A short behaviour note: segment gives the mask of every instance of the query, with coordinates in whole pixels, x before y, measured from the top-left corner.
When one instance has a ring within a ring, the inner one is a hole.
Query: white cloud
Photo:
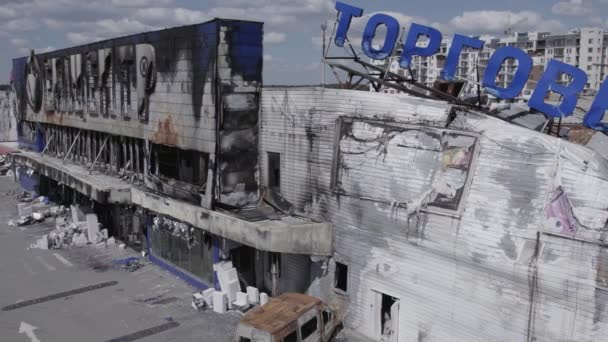
[[[266,62],[271,61],[273,60],[273,56],[270,54],[264,54],[263,56],[263,60]]]
[[[592,25],[596,26],[600,26],[604,25],[604,19],[598,16],[594,16],[596,15],[589,17],[589,21]]]
[[[30,18],[20,18],[16,19],[10,20],[0,25],[1,28],[9,31],[18,32],[33,31],[39,27],[39,22]]]
[[[278,44],[282,43],[286,41],[286,35],[285,33],[273,32],[266,32],[264,35],[264,43],[269,44]]]
[[[118,36],[123,35],[142,32],[156,29],[155,27],[148,25],[142,23],[136,20],[127,18],[122,18],[120,19],[103,19],[98,21],[94,23],[102,32],[113,34]]]
[[[589,2],[584,0],[568,0],[566,1],[560,1],[553,5],[551,9],[553,14],[568,16],[580,16],[589,14],[592,11]]]
[[[161,6],[167,6],[173,4],[173,0],[127,0],[129,1],[121,0],[111,0],[111,5],[119,7],[129,7],[138,8],[142,7]]]
[[[275,12],[271,7],[253,8],[242,8],[220,7],[209,9],[208,14],[212,17],[231,19],[237,19],[255,21],[261,21],[271,25],[279,25],[297,22],[297,16],[290,14],[282,14],[277,11]]]
[[[68,40],[72,43],[77,44],[84,44],[102,40],[106,38],[104,37],[92,35],[88,33],[78,32],[69,32],[67,35]]]
[[[140,22],[161,27],[169,27],[185,25],[198,23],[208,21],[212,19],[212,17],[201,11],[182,8],[150,7],[152,8],[141,8],[134,11],[133,16]]]
[[[226,7],[258,9],[263,12],[267,12],[274,9],[274,13],[291,14],[321,13],[335,10],[334,9],[335,0],[255,0],[217,0],[216,3]]]
[[[17,16],[17,12],[14,9],[6,7],[0,7],[0,18],[13,18]]]
[[[20,38],[12,38],[10,41],[12,42],[10,43],[17,47],[24,47],[28,45],[29,43],[30,42],[26,39]]]
[[[500,11],[481,10],[477,11],[468,11],[460,15],[453,18],[448,22],[448,26],[456,32],[463,33],[482,34],[501,33],[509,29],[517,32],[534,31],[549,31],[558,32],[566,30],[565,26],[560,22],[556,20],[548,20],[537,13],[533,11],[522,11],[518,12],[506,11]]]
[[[35,48],[33,49],[36,54],[49,52],[52,51],[56,50],[56,48],[52,46],[46,46],[48,47]],[[18,51],[20,55],[29,55],[32,49],[28,47],[21,47],[16,50]]]
[[[212,18],[208,16],[203,12],[197,10],[193,10],[182,8],[174,8],[174,17],[178,23],[182,23],[182,25],[187,24],[193,24],[210,20]]]

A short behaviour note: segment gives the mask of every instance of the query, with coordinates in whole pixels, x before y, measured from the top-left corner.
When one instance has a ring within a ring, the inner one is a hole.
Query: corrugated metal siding
[[[481,134],[478,158],[472,174],[472,182],[462,215],[447,216],[422,212],[418,224],[408,222],[405,210],[397,210],[389,205],[335,194],[329,191],[335,146],[335,120],[342,115],[384,119],[444,127],[449,109],[446,104],[403,97],[351,91],[310,89],[265,89],[262,94],[260,159],[262,182],[266,182],[266,152],[281,152],[281,188],[284,196],[312,216],[333,223],[335,259],[349,265],[349,288],[347,297],[332,291],[334,265],[330,262],[327,276],[315,280],[309,291],[333,301],[346,303],[345,323],[369,336],[372,324],[373,291],[380,291],[400,299],[399,341],[524,341],[533,337],[538,341],[599,341],[608,333],[607,316],[602,305],[603,292],[595,289],[603,282],[597,271],[608,267],[608,261],[598,245],[538,233],[545,229],[544,208],[551,191],[561,182],[573,205],[575,214],[588,227],[602,227],[608,216],[608,189],[606,161],[597,159],[590,150],[493,119],[473,114],[459,114],[451,127]],[[599,243],[600,232],[580,232],[579,238]],[[360,182],[373,183],[374,175],[359,174]],[[414,170],[405,169],[402,174],[406,180]],[[321,272],[313,265],[314,274]]]

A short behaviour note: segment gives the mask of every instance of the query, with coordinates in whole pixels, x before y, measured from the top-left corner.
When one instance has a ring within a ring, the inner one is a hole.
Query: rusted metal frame
[[[327,62],[324,62],[329,65],[332,72],[336,78],[338,82],[338,83],[341,87],[341,88],[343,87],[343,83],[340,78],[338,73],[336,71],[334,67],[331,63]]]
[[[42,156],[44,156],[44,154],[47,149],[51,143],[55,135],[54,133],[53,133],[47,142],[45,146],[40,154]]]
[[[361,72],[355,70],[343,65],[339,64],[331,63],[327,63],[331,66],[333,66],[336,68],[341,69],[349,73],[352,73],[356,75],[366,79],[383,85],[390,88],[396,89],[415,96],[426,98],[432,98],[426,95],[415,92],[414,91],[399,84],[385,82],[380,79]]]
[[[408,83],[414,85],[431,93],[445,100],[456,103],[462,105],[471,106],[470,104],[465,102],[454,96],[450,95],[438,90],[420,83],[413,79],[408,79],[399,75],[359,59],[355,61],[364,66],[377,71],[385,73],[386,75],[390,75],[394,80],[399,80],[404,83]]]
[[[99,158],[103,152],[105,148],[108,138],[109,140],[110,135],[108,134],[104,140],[104,141],[90,169],[89,170],[89,174],[91,174],[93,170],[96,165]]]
[[[447,94],[441,91],[417,82],[416,80],[412,79],[408,80],[408,79],[379,67],[371,64],[357,58],[356,62],[364,66],[366,66],[377,71],[384,72],[399,80],[402,82],[410,84],[427,91],[440,98],[449,102],[466,107],[473,108],[491,116],[498,117],[485,110],[475,105],[466,102],[462,100],[457,97]],[[385,86],[390,87],[391,83],[383,82]],[[419,96],[421,95],[418,93],[414,92],[414,95]]]
[[[348,73],[348,77],[346,85],[347,85],[348,89],[352,89],[352,85],[353,75],[352,73]]]
[[[67,152],[62,161],[62,163],[66,163],[65,162],[76,143],[78,141],[82,130],[80,128],[70,147]]]

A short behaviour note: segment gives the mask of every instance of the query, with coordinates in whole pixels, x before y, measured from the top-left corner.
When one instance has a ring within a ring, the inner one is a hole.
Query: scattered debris
[[[12,170],[12,163],[8,163],[6,156],[7,155],[0,155],[0,176],[11,176],[13,175]]]
[[[87,222],[74,221],[74,217],[78,217],[74,214],[75,206],[69,209],[63,206],[52,206],[40,211],[32,212],[31,215],[21,216],[19,220],[10,220],[8,224],[14,226],[23,226],[41,222],[50,217],[55,217],[55,229],[39,239],[35,243],[30,245],[30,248],[54,249],[58,249],[70,246],[84,246],[90,243],[103,247],[116,244],[115,238],[109,237],[107,229],[100,229],[100,225],[97,221],[96,215],[92,214],[87,215]],[[35,200],[41,203],[47,202],[48,198],[41,196]],[[29,210],[22,206],[23,202],[20,206],[20,210]],[[92,224],[96,226],[91,229]],[[90,218],[88,216],[95,216]],[[30,211],[32,206],[30,205]]]
[[[233,304],[233,308],[238,311],[245,312],[250,306],[247,294],[243,292],[237,292],[236,295],[236,300],[231,304]]]
[[[144,265],[138,258],[137,260],[128,262],[124,267],[127,271],[132,272],[133,272],[144,266]]]
[[[203,295],[200,293],[195,292],[195,293],[192,294],[192,306],[194,309],[198,311],[202,311],[204,309],[205,305],[205,303]]]
[[[124,269],[130,272],[133,272],[138,269],[144,266],[144,264],[139,258],[135,257],[130,257],[123,259],[119,259],[113,260],[113,264],[115,265],[119,265]]]
[[[33,199],[32,195],[28,192],[27,191],[23,191],[22,193],[17,194],[14,198],[20,202],[22,203],[27,202],[31,202]]]
[[[138,260],[138,258],[136,257],[127,257],[129,258],[120,259],[116,259],[112,261],[113,264],[118,265],[125,265],[129,263],[130,262]]]

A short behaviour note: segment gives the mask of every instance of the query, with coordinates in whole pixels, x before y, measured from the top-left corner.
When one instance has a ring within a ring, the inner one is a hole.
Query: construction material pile
[[[61,214],[55,216],[55,229],[49,233],[43,236],[30,246],[30,248],[50,249],[58,249],[73,246],[84,246],[90,244],[96,244],[113,245],[117,243],[114,238],[108,236],[108,230],[103,228],[101,224],[99,223],[95,214],[88,214],[84,215],[77,207],[73,206],[69,209],[65,209]],[[80,220],[83,215],[86,220]]]
[[[24,226],[42,222],[47,218],[65,215],[68,210],[63,206],[50,206],[37,202],[25,202],[23,203],[19,203],[18,207],[19,213],[19,219],[7,221],[9,226]]]

